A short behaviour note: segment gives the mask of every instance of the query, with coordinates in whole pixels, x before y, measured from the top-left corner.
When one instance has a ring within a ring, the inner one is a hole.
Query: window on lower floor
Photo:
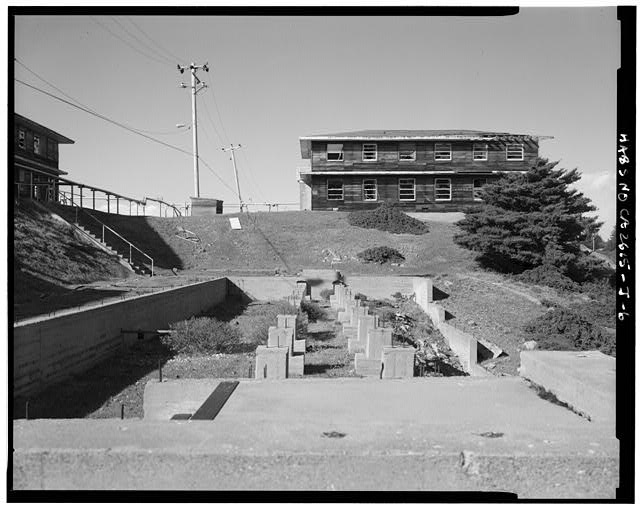
[[[374,179],[364,179],[363,182],[363,197],[364,201],[377,201],[378,196],[377,195],[377,181]]]
[[[483,200],[482,195],[482,188],[487,182],[486,178],[481,178],[483,179],[474,179],[473,182],[473,197],[474,201],[481,201]]]
[[[372,162],[377,161],[377,144],[372,143],[370,144],[363,144],[362,155],[362,161],[370,161]]]
[[[451,179],[435,179],[435,201],[451,201]]]
[[[451,143],[436,143],[434,153],[434,160],[438,160],[445,161],[452,159]]]
[[[342,180],[328,180],[327,185],[327,200],[344,200],[344,188]]]
[[[398,185],[399,191],[399,201],[415,201],[416,198],[415,179],[399,179]]]
[[[344,161],[343,144],[327,144],[327,161]]]
[[[506,160],[511,161],[522,161],[524,158],[524,146],[521,144],[507,144],[506,149]]]
[[[473,161],[486,161],[488,158],[488,144],[473,144]]]

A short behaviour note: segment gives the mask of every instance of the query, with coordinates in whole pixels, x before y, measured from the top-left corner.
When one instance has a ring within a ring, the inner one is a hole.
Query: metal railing
[[[105,232],[108,231],[110,232],[128,245],[129,253],[129,263],[133,266],[133,251],[134,249],[145,257],[150,261],[151,276],[154,276],[154,260],[148,255],[113,229],[108,226],[75,203],[71,202],[65,192],[58,191],[58,194],[61,200],[65,202],[65,204],[73,206],[75,213],[75,224],[79,226],[78,214],[79,210],[101,226],[102,229],[101,242],[106,245],[105,238]]]

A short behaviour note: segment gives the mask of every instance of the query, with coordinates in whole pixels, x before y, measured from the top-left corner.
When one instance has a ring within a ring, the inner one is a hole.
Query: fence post
[[[129,262],[132,263],[132,246],[130,242],[129,247]]]
[[[103,223],[102,228],[102,242],[105,243],[105,227]]]

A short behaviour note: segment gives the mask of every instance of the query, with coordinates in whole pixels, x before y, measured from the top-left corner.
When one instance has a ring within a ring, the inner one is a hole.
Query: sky
[[[619,28],[615,7],[530,8],[508,17],[350,17],[168,16],[18,16],[15,23],[15,77],[187,152],[183,152],[152,141],[16,83],[14,110],[76,141],[60,147],[60,165],[69,178],[135,198],[158,197],[183,206],[193,194],[192,132],[175,124],[191,125],[191,99],[189,90],[178,86],[190,78],[178,72],[176,65],[209,63],[210,71],[197,74],[209,86],[197,95],[201,196],[223,199],[225,204],[238,203],[232,163],[221,147],[242,144],[235,157],[244,201],[299,203],[296,169],[309,163],[301,159],[299,136],[365,129],[470,129],[554,136],[541,142],[540,155],[582,173],[578,188],[598,206],[597,214],[604,225],[600,235],[607,239],[615,223],[616,73],[620,57]]]

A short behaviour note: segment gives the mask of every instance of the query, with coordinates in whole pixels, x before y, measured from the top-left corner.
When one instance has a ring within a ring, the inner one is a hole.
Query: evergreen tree
[[[550,162],[545,159],[538,159],[535,166],[526,173],[508,173],[499,179],[483,187],[484,206],[466,212],[465,218],[457,224],[464,231],[454,238],[459,245],[481,253],[479,260],[486,265],[500,268],[505,271],[517,272],[545,264],[557,268],[560,272],[568,274],[581,262],[580,243],[601,226],[595,217],[587,217],[583,215],[596,209],[588,198],[570,186],[581,178],[577,170],[554,169],[559,162]]]

